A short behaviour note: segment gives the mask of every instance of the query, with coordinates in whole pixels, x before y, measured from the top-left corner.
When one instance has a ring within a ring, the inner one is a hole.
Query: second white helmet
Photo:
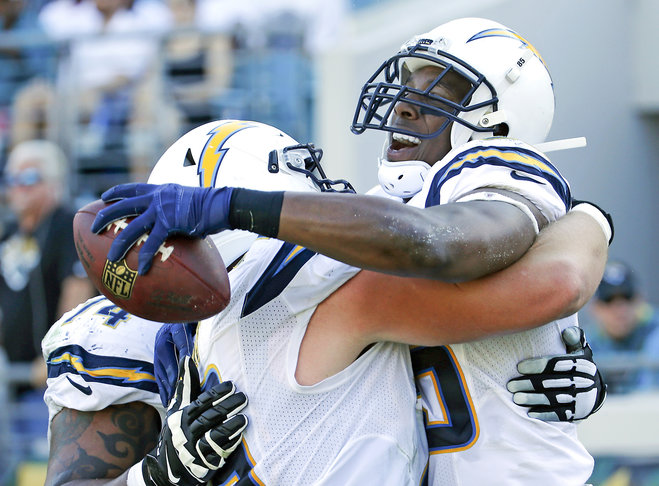
[[[175,183],[188,186],[205,187],[238,187],[267,191],[282,191],[317,192],[331,190],[334,182],[327,180],[320,164],[322,151],[309,144],[303,145],[277,128],[259,122],[236,120],[217,120],[190,130],[169,147],[156,163],[147,182],[154,184]],[[247,250],[258,236],[250,232],[237,230],[226,230],[211,236],[227,267]],[[351,187],[343,181],[339,181],[345,191],[351,191]]]

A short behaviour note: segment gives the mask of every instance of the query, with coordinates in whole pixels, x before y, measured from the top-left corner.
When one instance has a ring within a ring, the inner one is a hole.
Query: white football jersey
[[[528,331],[451,346],[411,348],[415,375],[422,399],[429,452],[429,484],[464,486],[483,485],[528,486],[583,485],[592,473],[593,460],[577,438],[576,425],[568,423],[551,423],[529,418],[526,409],[516,406],[506,388],[507,381],[517,375],[516,366],[520,360],[532,357],[566,353],[560,334],[565,327],[578,324],[576,315]],[[481,187],[498,187],[521,194],[534,203],[549,220],[553,221],[563,215],[569,207],[571,198],[569,186],[545,156],[524,143],[506,139],[490,139],[470,142],[452,151],[431,169],[421,192],[408,203],[421,208],[458,201],[468,192]]]
[[[63,407],[80,411],[98,411],[110,406],[140,401],[152,406],[163,416],[164,412],[160,399],[154,373],[153,359],[155,336],[161,324],[145,320],[128,313],[104,297],[99,296],[89,300],[63,315],[50,329],[42,341],[42,351],[48,367],[47,387],[44,398],[49,410],[49,422]]]
[[[302,248],[275,240],[259,239],[254,243],[242,262],[229,273],[233,297],[228,307],[217,317],[202,322],[197,330],[194,355],[200,366],[204,389],[222,380],[231,380],[250,398],[245,412],[250,421],[240,448],[228,459],[228,467],[213,479],[214,484],[285,485],[357,485],[372,484],[398,486],[419,484],[428,460],[421,415],[416,406],[416,393],[411,368],[409,346],[392,343],[376,343],[344,370],[312,386],[302,386],[296,382],[295,373],[300,345],[310,318],[318,304],[359,270]]]

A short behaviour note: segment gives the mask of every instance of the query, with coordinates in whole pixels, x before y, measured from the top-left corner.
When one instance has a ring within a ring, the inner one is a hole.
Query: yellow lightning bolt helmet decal
[[[231,121],[220,125],[214,128],[208,133],[209,137],[202,151],[198,168],[199,181],[201,187],[214,187],[220,165],[228,149],[224,149],[223,146],[229,138],[243,129],[256,126],[247,122],[239,121]]]

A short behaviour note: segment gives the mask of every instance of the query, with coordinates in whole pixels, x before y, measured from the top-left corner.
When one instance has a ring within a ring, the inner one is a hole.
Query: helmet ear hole
[[[493,133],[494,136],[499,136],[504,137],[508,135],[509,131],[509,126],[505,123],[501,123],[493,127],[494,128]]]

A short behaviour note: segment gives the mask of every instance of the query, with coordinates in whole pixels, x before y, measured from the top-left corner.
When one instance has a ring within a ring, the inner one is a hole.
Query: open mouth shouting
[[[399,133],[392,133],[390,136],[390,143],[386,152],[387,160],[392,161],[397,161],[412,160],[416,159],[417,149],[422,140],[416,137]]]

